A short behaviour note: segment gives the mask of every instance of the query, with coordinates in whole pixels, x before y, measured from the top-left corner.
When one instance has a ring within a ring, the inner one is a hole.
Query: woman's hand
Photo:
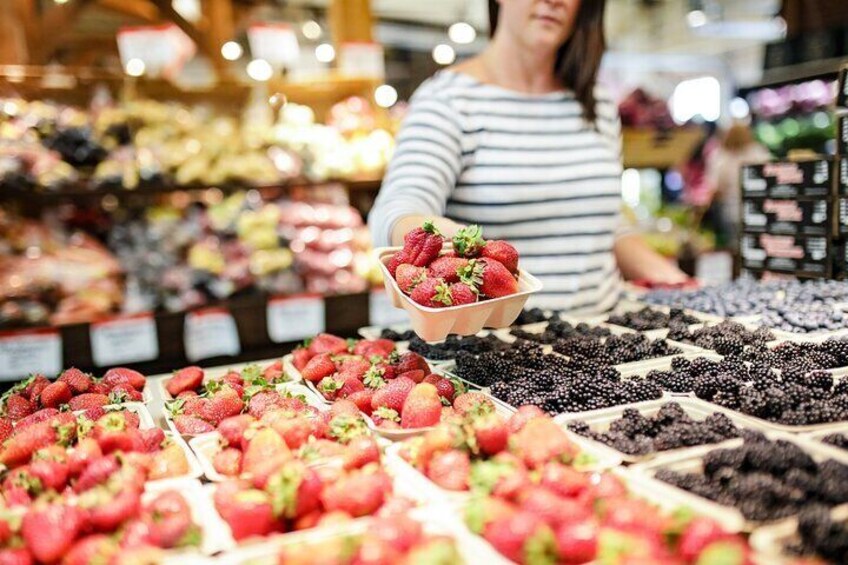
[[[645,243],[641,236],[634,234],[620,237],[615,241],[614,252],[619,269],[625,279],[632,280],[646,281],[655,285],[681,285],[690,283],[691,278],[682,271],[671,261],[656,252]]]

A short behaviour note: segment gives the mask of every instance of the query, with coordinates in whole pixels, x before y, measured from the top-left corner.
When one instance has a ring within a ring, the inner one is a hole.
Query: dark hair
[[[583,0],[578,11],[571,36],[560,48],[557,56],[556,71],[564,86],[572,89],[583,108],[585,118],[592,123],[596,118],[596,102],[594,90],[601,61],[606,45],[603,23],[605,0]],[[491,34],[493,37],[497,27],[499,8],[497,0],[489,0],[489,17]]]

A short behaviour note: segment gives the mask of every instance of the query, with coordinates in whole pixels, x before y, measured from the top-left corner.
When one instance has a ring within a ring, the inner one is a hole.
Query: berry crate
[[[671,308],[663,306],[642,304],[635,302],[625,300],[620,302],[610,315],[604,316],[602,321],[605,325],[624,328],[633,331],[638,331],[651,339],[655,339],[666,338],[669,332],[669,327],[646,330],[637,330],[628,326],[619,325],[610,321],[610,316],[614,314],[623,314],[641,311],[645,308],[668,315]],[[690,331],[694,331],[707,325],[711,325],[718,322],[712,317],[703,317],[696,314],[685,309],[682,309],[685,314],[698,318],[701,321],[686,326]]]
[[[676,497],[681,503],[691,507],[697,511],[712,516],[725,525],[739,526],[742,531],[750,532],[765,525],[780,523],[791,517],[769,520],[752,520],[747,518],[736,507],[724,505],[693,493],[656,478],[656,474],[661,470],[668,470],[683,473],[703,473],[703,459],[709,452],[719,449],[729,449],[741,447],[744,441],[740,438],[713,445],[695,448],[679,453],[657,457],[650,461],[633,465],[628,469],[632,474],[632,479],[648,490],[654,490],[658,496]],[[831,459],[843,465],[848,465],[848,454],[825,448],[820,444],[800,436],[774,431],[763,432],[767,439],[771,441],[781,440],[796,445],[818,463]]]
[[[702,421],[712,414],[717,413],[726,415],[738,428],[757,429],[762,431],[766,429],[755,422],[740,417],[733,413],[714,406],[697,399],[681,397],[663,399],[618,406],[600,410],[578,413],[569,413],[558,416],[555,420],[565,428],[569,433],[591,443],[612,450],[624,463],[631,464],[645,462],[661,456],[672,455],[709,444],[703,444],[663,451],[658,451],[642,455],[629,454],[618,450],[604,443],[581,435],[569,429],[568,425],[576,421],[582,421],[589,425],[591,430],[597,432],[606,432],[613,421],[620,419],[626,409],[634,409],[644,416],[648,417],[656,415],[662,407],[671,402],[676,402],[682,409],[685,414],[697,421]]]
[[[802,557],[789,552],[788,547],[801,541],[798,531],[798,520],[793,518],[780,523],[756,529],[750,537],[749,542],[751,546],[761,558],[760,562],[777,565],[788,565],[798,562]],[[844,523],[848,522],[848,506],[843,506],[831,510],[830,514],[832,521]]]
[[[280,361],[280,357],[230,365],[225,365],[202,369],[204,370],[203,384],[213,380],[218,380],[231,371],[241,372],[246,368],[252,366],[258,366],[264,368],[276,362]],[[173,374],[162,374],[154,377],[159,397],[163,402],[173,400],[173,396],[167,391],[166,386]],[[285,380],[279,384],[294,383],[302,380],[299,372],[292,372],[286,369],[285,364],[283,367]]]

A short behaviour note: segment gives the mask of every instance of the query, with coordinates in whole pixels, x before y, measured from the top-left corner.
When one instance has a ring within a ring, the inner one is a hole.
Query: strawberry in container
[[[486,241],[479,226],[469,226],[460,230],[448,248],[445,238],[430,221],[404,235],[403,248],[384,248],[377,251],[383,270],[387,290],[394,306],[405,309],[409,313],[413,328],[418,335],[427,341],[439,341],[451,333],[471,336],[486,327],[507,327],[518,317],[529,295],[541,289],[539,281],[519,268],[519,254],[507,241],[497,240]]]

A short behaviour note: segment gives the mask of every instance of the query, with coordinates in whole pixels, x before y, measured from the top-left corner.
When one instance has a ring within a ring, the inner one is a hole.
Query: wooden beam
[[[76,0],[62,5],[55,5],[46,10],[42,16],[39,28],[37,42],[33,47],[31,61],[40,64],[47,64],[63,40],[72,30],[75,21],[87,5],[91,3],[91,0]]]
[[[371,42],[373,38],[373,21],[370,0],[332,0],[328,13],[332,36],[333,40],[337,46],[347,42]]]
[[[207,30],[196,25],[188,21],[173,8],[170,0],[151,0],[158,8],[163,16],[175,24],[196,44],[197,48],[209,58],[219,74],[223,76],[228,74],[228,62],[222,57],[219,46],[213,49],[211,43],[208,39]]]
[[[148,22],[157,22],[160,18],[160,14],[158,8],[154,5],[144,0],[97,0],[98,5],[104,9],[115,12]]]
[[[35,8],[35,0],[14,0],[14,4],[13,11],[16,12],[19,24],[21,25],[24,32],[28,52],[32,50],[38,38],[38,25]]]
[[[219,51],[221,47],[224,43],[233,39],[234,33],[234,13],[231,0],[203,0],[202,6],[204,15],[206,22],[206,36],[210,49],[215,49]]]

